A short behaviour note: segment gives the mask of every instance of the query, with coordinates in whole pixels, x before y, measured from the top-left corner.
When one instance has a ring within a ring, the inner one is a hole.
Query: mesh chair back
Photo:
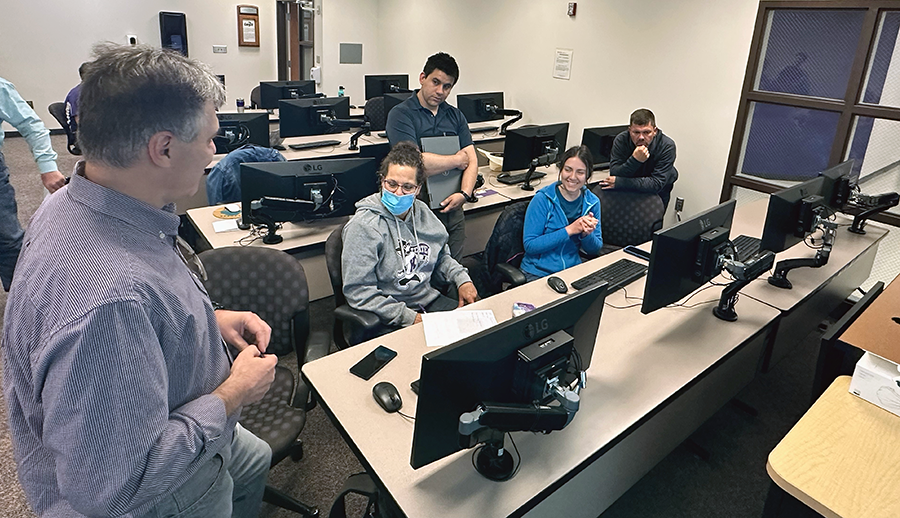
[[[502,277],[495,272],[495,266],[499,263],[507,263],[518,268],[524,255],[523,234],[525,215],[529,202],[521,201],[506,207],[498,218],[491,235],[486,245],[483,258],[483,265],[489,278],[489,289],[496,293],[501,290]]]
[[[386,124],[386,115],[384,107],[384,97],[374,97],[366,101],[364,108],[365,119],[369,121],[372,131],[381,131],[385,130]]]
[[[256,313],[273,328],[268,351],[280,356],[295,350],[298,354],[298,362],[302,361],[305,341],[309,331],[309,297],[305,273],[300,262],[285,252],[265,247],[242,247],[237,246],[210,250],[202,253],[200,257],[207,271],[208,279],[204,284],[212,300],[229,309],[252,311]]]
[[[603,190],[597,187],[593,190],[600,200],[601,212],[601,223],[604,246],[611,245],[619,247],[641,244],[652,239],[653,232],[662,228],[665,209],[662,201],[658,194],[611,190]]]
[[[342,268],[341,264],[342,246],[342,231],[345,224],[342,224],[331,233],[327,239],[325,245],[325,252],[326,264],[335,299],[335,307],[341,306],[347,303],[342,291]]]

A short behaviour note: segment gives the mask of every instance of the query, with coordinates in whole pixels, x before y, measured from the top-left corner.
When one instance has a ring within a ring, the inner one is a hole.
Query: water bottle
[[[338,89],[338,97],[343,97],[344,95],[344,88],[343,86],[339,86]]]
[[[243,98],[237,98],[236,101],[237,112],[242,113],[244,112],[245,108],[245,103]]]

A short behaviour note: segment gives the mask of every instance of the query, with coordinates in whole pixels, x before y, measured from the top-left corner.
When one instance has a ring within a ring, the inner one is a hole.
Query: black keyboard
[[[477,127],[469,127],[470,133],[481,133],[493,131],[497,130],[500,128],[497,126],[481,126]]]
[[[526,173],[522,173],[512,174],[503,173],[497,176],[497,180],[502,183],[509,185],[513,185],[516,184],[525,182]],[[535,180],[546,176],[546,173],[536,171],[531,175],[531,180]]]
[[[296,144],[290,144],[287,146],[294,150],[302,150],[313,149],[317,148],[324,147],[336,146],[341,145],[341,141],[337,140],[324,140],[320,141],[315,141]]]
[[[731,241],[735,248],[737,260],[742,262],[753,256],[760,251],[761,239],[745,235],[739,235],[734,238]]]
[[[591,287],[605,280],[608,284],[607,293],[611,293],[628,284],[644,276],[648,270],[647,266],[625,259],[621,259],[596,271],[571,283],[572,287],[578,290]]]

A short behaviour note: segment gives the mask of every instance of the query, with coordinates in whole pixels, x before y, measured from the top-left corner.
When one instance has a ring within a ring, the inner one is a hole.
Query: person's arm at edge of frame
[[[264,355],[271,336],[271,327],[253,312],[221,310],[214,311],[221,335],[228,345],[240,351],[232,365],[229,377],[213,391],[213,394],[221,398],[225,405],[227,415],[231,415],[240,407],[261,400],[274,380],[274,368],[278,360],[274,354]],[[256,360],[266,360],[261,362]]]
[[[4,120],[16,128],[27,141],[34,157],[41,175],[42,184],[52,193],[65,185],[65,178],[59,171],[56,161],[58,156],[52,148],[49,131],[34,111],[24,100],[11,83],[0,79],[0,120]]]
[[[445,243],[440,252],[435,267],[435,272],[442,278],[454,283],[458,290],[459,302],[459,307],[475,302],[479,296],[468,272],[469,271],[451,256],[449,246]]]

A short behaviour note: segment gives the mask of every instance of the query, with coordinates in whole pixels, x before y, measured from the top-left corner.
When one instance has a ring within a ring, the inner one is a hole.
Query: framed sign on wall
[[[259,20],[258,7],[249,5],[237,5],[238,36],[238,42],[239,46],[259,47]]]

